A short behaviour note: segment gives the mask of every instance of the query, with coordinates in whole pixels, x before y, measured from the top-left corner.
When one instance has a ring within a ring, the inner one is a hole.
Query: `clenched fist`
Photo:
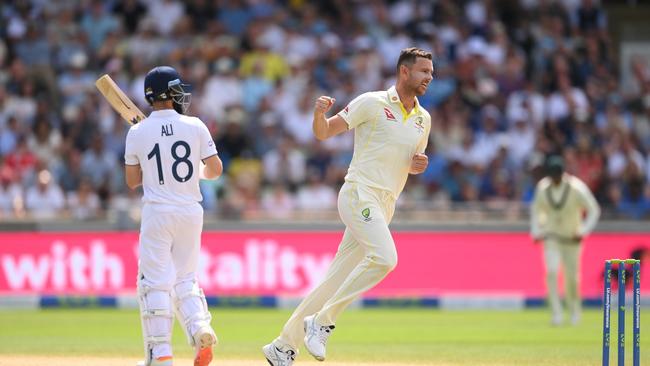
[[[428,159],[427,155],[419,153],[416,153],[413,157],[411,162],[410,173],[413,174],[419,174],[425,171],[428,165]]]
[[[314,110],[315,115],[316,114],[325,114],[333,106],[335,102],[335,98],[334,98],[327,96],[321,96],[316,100]]]

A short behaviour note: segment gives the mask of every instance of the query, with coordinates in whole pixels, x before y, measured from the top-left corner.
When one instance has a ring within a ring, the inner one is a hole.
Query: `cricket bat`
[[[96,80],[95,85],[109,103],[118,114],[131,125],[135,124],[147,117],[143,114],[139,109],[124,93],[117,85],[107,73]]]

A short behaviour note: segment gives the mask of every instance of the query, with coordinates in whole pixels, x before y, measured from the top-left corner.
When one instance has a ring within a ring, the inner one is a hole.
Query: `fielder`
[[[191,94],[186,92],[188,85],[183,84],[177,71],[167,66],[160,66],[149,71],[144,81],[145,97],[154,110],[149,117],[131,127],[126,138],[125,159],[125,175],[127,184],[132,190],[142,184],[144,193],[139,245],[139,272],[137,282],[137,289],[141,315],[145,352],[144,366],[172,366],[171,338],[174,313],[178,318],[190,344],[195,348],[194,366],[207,366],[212,359],[212,346],[217,343],[217,338],[210,324],[211,318],[204,295],[197,283],[195,271],[198,264],[203,217],[203,209],[199,203],[202,199],[199,189],[199,179],[215,179],[222,174],[222,165],[208,129],[200,119],[184,115],[190,103]]]
[[[547,167],[549,176],[543,179],[537,184],[531,209],[531,235],[535,243],[544,240],[544,255],[546,270],[546,281],[549,301],[552,313],[552,325],[559,325],[563,323],[563,311],[558,292],[558,270],[562,263],[565,285],[565,299],[566,305],[571,315],[571,323],[575,325],[579,322],[581,311],[581,298],[579,292],[579,265],[582,239],[593,230],[600,215],[600,208],[594,197],[587,186],[578,178],[564,172],[564,164],[562,158],[558,156],[548,158]]]
[[[404,186],[409,174],[421,174],[426,168],[429,160],[423,153],[427,144],[431,123],[430,114],[420,106],[416,97],[425,93],[433,75],[432,54],[417,48],[402,49],[397,65],[397,84],[388,90],[365,93],[359,96],[335,116],[326,119],[325,114],[335,102],[331,97],[321,96],[314,105],[313,130],[317,139],[323,140],[355,128],[353,158],[338,197],[339,214],[346,227],[343,238],[323,282],[302,301],[285,325],[279,337],[262,349],[271,366],[291,366],[302,341],[310,354],[320,361],[325,360],[327,339],[335,328],[336,319],[351,302],[381,281],[397,265],[397,252],[388,227],[393,215],[396,201]]]

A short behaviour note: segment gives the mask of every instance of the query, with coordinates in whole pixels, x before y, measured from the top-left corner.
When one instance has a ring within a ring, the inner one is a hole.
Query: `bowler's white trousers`
[[[397,254],[394,242],[388,227],[394,213],[395,199],[390,192],[365,186],[357,183],[346,182],[339,192],[338,203],[339,214],[346,227],[343,237],[336,254],[321,284],[308,295],[295,310],[274,343],[281,348],[288,346],[297,351],[304,337],[303,321],[304,317],[317,313],[316,322],[323,325],[333,325],[342,311],[364,292],[372,288],[384,278],[397,264]]]

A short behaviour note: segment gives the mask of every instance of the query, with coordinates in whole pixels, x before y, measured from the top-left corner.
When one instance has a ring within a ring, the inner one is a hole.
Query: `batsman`
[[[149,116],[131,127],[126,137],[125,160],[125,176],[127,185],[132,189],[142,185],[144,194],[139,242],[139,269],[137,281],[137,290],[141,316],[145,355],[144,366],[172,366],[171,340],[173,320],[175,314],[195,351],[194,366],[206,366],[212,361],[212,348],[218,341],[210,323],[211,319],[203,292],[197,283],[196,272],[199,258],[200,240],[203,222],[202,196],[199,189],[199,179],[215,179],[222,174],[222,164],[208,128],[200,119],[185,115],[190,103],[189,85],[183,84],[176,70],[168,66],[158,66],[147,73],[144,83],[145,98],[154,110]]]
[[[415,48],[402,49],[397,65],[397,84],[388,90],[369,92],[358,96],[336,115],[327,119],[325,115],[335,103],[331,97],[322,96],[316,100],[312,124],[315,136],[321,141],[355,128],[353,158],[338,197],[338,212],[346,227],[341,243],[322,283],[311,292],[294,311],[278,338],[262,348],[267,360],[272,366],[291,366],[303,340],[307,351],[320,362],[326,358],[326,343],[335,328],[336,319],[351,302],[380,282],[397,264],[397,252],[388,226],[393,216],[396,200],[403,189],[409,174],[420,174],[427,168],[428,160],[424,153],[428,140],[431,123],[430,114],[419,105],[417,98],[425,93],[432,79],[433,69],[431,53]]]

